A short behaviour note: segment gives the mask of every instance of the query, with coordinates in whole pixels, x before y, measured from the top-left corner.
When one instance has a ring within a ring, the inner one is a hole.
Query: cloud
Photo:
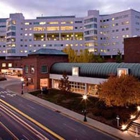
[[[90,10],[95,9],[100,11],[100,14],[109,14],[121,11],[126,10],[129,8],[137,10],[139,10],[140,0],[135,0],[135,2],[126,0],[116,0],[118,1],[110,0],[100,0],[96,1],[92,0],[22,0],[24,1],[18,0],[1,0],[0,4],[0,14],[0,18],[11,13],[17,12],[22,13],[24,14],[25,18],[34,18],[43,14],[45,16],[49,16],[68,15],[74,15],[82,17],[87,15],[87,11]],[[4,6],[7,10],[1,10],[2,9],[4,9]]]

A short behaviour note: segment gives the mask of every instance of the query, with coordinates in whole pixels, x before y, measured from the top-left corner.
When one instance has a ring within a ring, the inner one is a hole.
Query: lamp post
[[[118,115],[117,116],[116,118],[117,122],[117,126],[119,129],[119,121],[120,119]]]
[[[86,105],[87,95],[85,93],[83,96],[83,99],[85,103],[85,107],[83,111],[84,115],[84,120],[82,121],[87,122],[87,117],[86,119],[87,112],[86,107],[87,109]]]
[[[23,86],[24,78],[22,76],[21,81],[21,94],[23,94]]]

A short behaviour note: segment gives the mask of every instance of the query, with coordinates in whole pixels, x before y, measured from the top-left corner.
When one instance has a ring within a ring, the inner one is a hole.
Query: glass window
[[[42,66],[41,69],[41,73],[47,73],[48,71],[47,66]]]
[[[6,63],[2,63],[2,67],[6,67]]]
[[[35,69],[34,66],[31,66],[31,70],[30,68],[31,72],[31,73],[35,73]]]
[[[12,67],[12,63],[8,63],[8,67]]]
[[[28,66],[25,66],[25,73],[28,73]]]

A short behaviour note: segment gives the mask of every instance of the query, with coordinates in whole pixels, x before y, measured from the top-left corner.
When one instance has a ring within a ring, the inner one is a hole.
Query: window
[[[8,63],[8,67],[12,67],[12,63]]]
[[[6,67],[6,63],[2,63],[2,67]]]
[[[25,72],[27,75],[28,71],[28,66],[25,66]]]
[[[31,73],[35,73],[35,69],[34,66],[31,66],[30,71],[31,69]]]
[[[41,73],[47,73],[48,71],[47,66],[42,66],[41,69]]]
[[[53,26],[51,27],[47,27],[47,31],[58,31],[59,30],[59,26]]]
[[[73,30],[73,26],[61,26],[61,30]]]

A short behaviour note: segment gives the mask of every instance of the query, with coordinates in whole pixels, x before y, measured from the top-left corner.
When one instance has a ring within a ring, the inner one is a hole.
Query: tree
[[[66,72],[64,72],[62,76],[64,77],[62,78],[61,79],[59,83],[59,89],[63,91],[70,91],[70,83],[68,79],[70,78],[67,76]]]
[[[69,63],[70,62],[77,62],[77,52],[73,50],[69,45],[68,47],[64,48],[63,51],[64,52],[68,54]]]
[[[99,54],[95,56],[94,61],[98,63],[103,63],[104,61],[105,60],[101,57],[100,52]]]
[[[88,51],[88,49],[82,50],[78,53],[78,52],[74,50],[70,47],[65,47],[67,48],[64,48],[63,52],[67,53],[68,54],[69,62],[72,62],[85,63],[93,62],[94,58],[94,54]]]
[[[126,75],[122,75],[124,76],[117,77],[111,76],[108,80],[104,82],[99,85],[99,99],[105,102],[107,106],[126,106],[140,104],[140,84],[139,80],[133,77],[134,76]]]
[[[122,54],[119,49],[118,52],[116,56],[116,61],[117,63],[121,63],[122,61]]]

